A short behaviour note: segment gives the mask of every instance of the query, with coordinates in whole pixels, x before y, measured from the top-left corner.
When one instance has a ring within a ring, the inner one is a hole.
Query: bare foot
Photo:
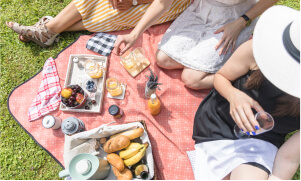
[[[19,40],[23,42],[29,42],[30,40],[23,36],[19,34],[18,37]],[[12,28],[13,24],[13,22],[7,22],[6,20],[6,25],[10,28]]]
[[[22,32],[26,30],[25,29],[27,29],[27,35],[31,37],[33,37],[33,32],[29,29],[26,28],[27,27],[29,26],[25,26],[25,27],[24,30],[23,28],[18,36],[19,40],[23,42],[28,42],[30,41],[25,35],[21,35],[25,32]],[[49,36],[46,34],[48,33],[42,32],[43,37],[42,35],[42,41],[40,39],[39,35],[37,31],[35,31],[35,34],[38,40],[42,42],[44,43],[49,39],[44,38]],[[6,24],[9,28],[14,29],[12,28],[14,24],[13,22],[6,22]],[[37,24],[33,25],[34,26],[40,26],[43,24],[35,23]]]

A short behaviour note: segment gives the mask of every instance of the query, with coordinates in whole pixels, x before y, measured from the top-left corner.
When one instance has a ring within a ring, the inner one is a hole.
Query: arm
[[[298,131],[289,138],[280,148],[277,153],[274,163],[272,174],[269,178],[271,180],[279,179],[288,180],[292,179],[292,178],[297,170],[300,163],[300,131]]]
[[[226,54],[230,47],[233,53],[236,43],[236,41],[240,33],[246,26],[246,21],[241,17],[238,18],[238,19],[231,23],[225,25],[214,32],[216,34],[221,32],[225,32],[224,33],[221,39],[216,46],[215,49],[218,49],[223,43],[223,46],[220,51],[219,54]],[[278,0],[260,0],[251,8],[245,13],[251,20],[253,20],[259,16],[261,14],[267,9],[277,3]]]
[[[118,36],[114,46],[117,55],[121,55],[131,47],[135,42],[140,35],[148,28],[152,25],[170,8],[173,1],[174,0],[154,0],[139,22],[130,34],[122,35]],[[126,46],[121,50],[120,51],[120,46],[123,42]]]
[[[252,40],[249,40],[238,48],[225,64],[216,74],[214,80],[214,86],[217,91],[226,99],[227,99],[230,104],[230,114],[233,119],[237,125],[245,131],[251,132],[255,131],[254,127],[259,125],[256,120],[251,109],[252,108],[259,112],[263,110],[259,104],[245,93],[239,90],[232,86],[231,82],[244,75],[250,70],[258,69],[253,56],[252,45]]]

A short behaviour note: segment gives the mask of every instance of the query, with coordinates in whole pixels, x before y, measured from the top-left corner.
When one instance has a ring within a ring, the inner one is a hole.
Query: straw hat
[[[256,62],[259,68],[266,78],[277,87],[283,91],[293,96],[300,98],[300,15],[299,11],[283,6],[273,6],[264,12],[258,21],[255,27],[253,39],[253,51]]]

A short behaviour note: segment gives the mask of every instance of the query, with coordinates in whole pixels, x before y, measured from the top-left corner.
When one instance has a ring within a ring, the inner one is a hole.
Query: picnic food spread
[[[71,55],[69,61],[68,69],[65,82],[65,86],[60,93],[61,104],[67,108],[77,111],[83,112],[91,110],[94,105],[101,104],[105,85],[108,92],[113,98],[124,94],[123,84],[118,79],[111,77],[106,79],[105,69],[106,61],[104,63],[95,57],[84,55]],[[144,133],[144,129],[140,127],[123,131],[113,134],[108,137],[104,137],[100,138],[98,143],[107,154],[106,159],[111,166],[113,172],[117,179],[128,180],[135,178],[142,179],[148,179],[149,171],[145,156],[150,143],[146,142],[142,143],[140,138]],[[75,117],[70,117],[66,119],[61,123],[59,118],[49,115],[44,118],[43,125],[46,128],[57,129],[61,127],[62,132],[69,137],[85,130],[85,125],[83,121]],[[77,161],[74,168],[74,172],[65,170],[60,173],[60,177],[69,176],[76,179],[89,179],[93,178],[100,179],[104,179],[106,174],[101,174],[103,177],[84,177],[86,175],[90,173],[93,168],[92,160],[87,158],[81,159],[78,157],[89,157],[89,155],[83,155],[79,154],[70,161],[70,165],[75,158]],[[150,69],[151,74],[146,88],[152,89],[152,95],[147,103],[151,114],[156,115],[160,113],[160,101],[154,92],[163,83],[158,83],[158,76],[155,77]],[[144,50],[141,48],[134,51],[139,55],[138,60],[133,52],[129,52],[125,57],[121,57],[124,66],[128,69],[134,68],[136,64],[139,64],[139,60],[145,60],[144,54]],[[124,111],[117,105],[114,104],[109,107],[108,111],[113,117],[118,119],[123,117]],[[78,177],[74,174],[82,175],[82,177]],[[100,92],[101,96],[96,95]],[[93,176],[97,175],[96,171]]]

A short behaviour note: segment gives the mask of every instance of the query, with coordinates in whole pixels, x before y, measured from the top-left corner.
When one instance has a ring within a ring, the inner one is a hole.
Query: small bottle
[[[152,115],[158,115],[160,113],[161,107],[161,103],[159,99],[157,98],[156,94],[152,94],[148,102],[148,104],[149,110]]]
[[[131,171],[134,176],[135,177],[140,179],[144,179],[144,180],[148,179],[149,174],[149,170],[147,165],[140,161],[141,162],[139,162],[131,167]]]

